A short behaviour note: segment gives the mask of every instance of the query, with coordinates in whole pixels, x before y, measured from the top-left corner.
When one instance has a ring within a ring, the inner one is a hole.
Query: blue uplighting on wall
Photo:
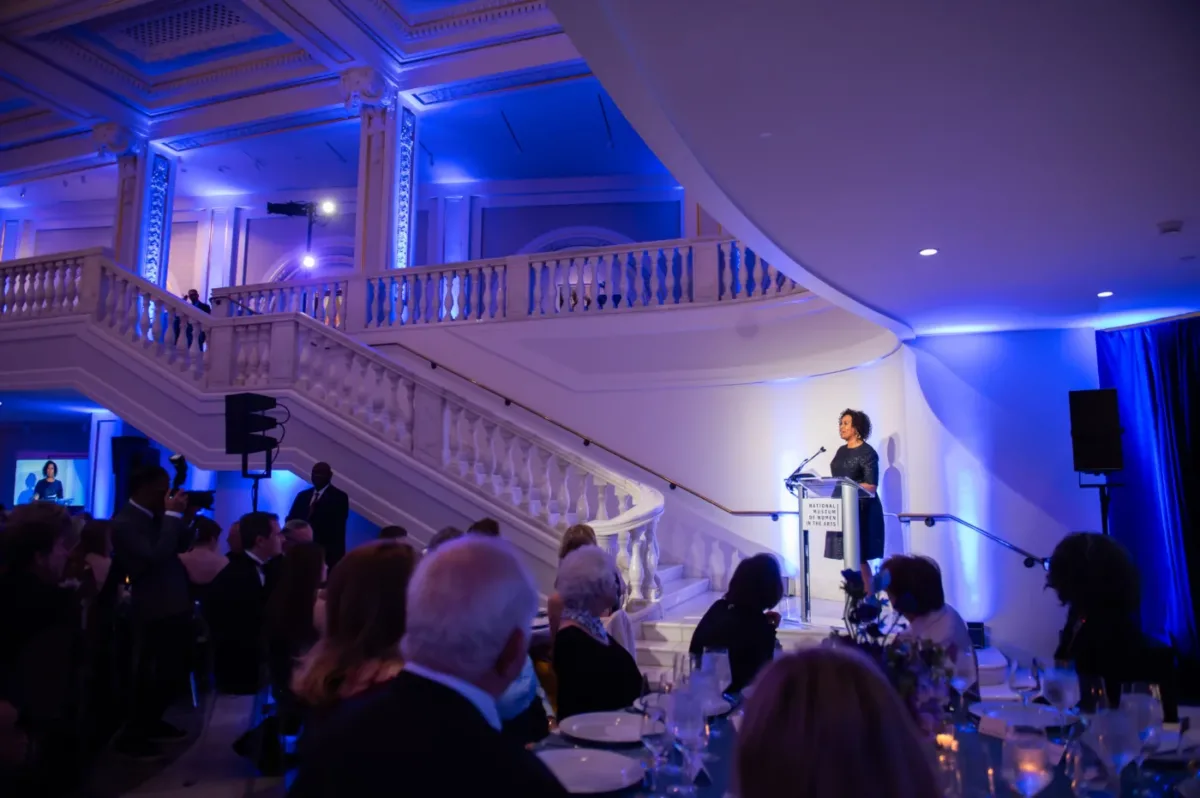
[[[411,232],[413,216],[412,206],[415,171],[416,118],[414,112],[402,105],[397,105],[400,115],[397,126],[398,143],[397,158],[397,190],[396,205],[395,268],[407,268],[411,261]]]
[[[145,228],[145,248],[142,264],[141,276],[156,285],[162,285],[167,265],[168,200],[170,184],[171,165],[165,156],[153,153],[150,168],[148,208]]]

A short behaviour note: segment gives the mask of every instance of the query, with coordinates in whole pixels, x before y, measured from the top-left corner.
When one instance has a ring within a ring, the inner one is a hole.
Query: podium
[[[811,601],[809,531],[843,532],[843,568],[858,571],[860,567],[859,534],[859,499],[873,497],[876,493],[866,490],[850,478],[834,477],[801,476],[794,480],[800,513],[802,582],[800,599],[801,623],[811,624]]]

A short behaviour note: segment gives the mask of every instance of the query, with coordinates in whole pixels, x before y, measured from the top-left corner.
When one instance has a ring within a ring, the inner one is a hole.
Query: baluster
[[[567,525],[567,520],[571,507],[569,487],[571,466],[568,462],[554,455],[552,459],[558,470],[558,478],[554,482],[554,511],[556,515],[556,526],[564,529]]]
[[[545,315],[546,288],[547,278],[544,268],[544,263],[539,261],[530,262],[531,300],[530,316]]]
[[[489,320],[504,316],[506,285],[506,267],[499,267],[490,263],[486,268],[487,283],[489,290],[489,305],[486,316]]]
[[[671,252],[668,258],[670,292],[668,296],[669,304],[679,305],[684,294],[683,279],[683,256],[679,247],[672,247]]]
[[[244,325],[234,328],[233,342],[236,354],[233,381],[234,385],[243,386],[247,384],[247,373],[250,354],[247,345],[247,329]]]
[[[660,248],[653,249],[650,256],[653,267],[653,293],[651,304],[655,306],[661,306],[667,304],[668,287],[667,282],[667,273],[670,267],[667,251]]]
[[[495,487],[492,476],[495,471],[495,454],[492,443],[492,439],[496,424],[486,419],[480,418],[475,426],[476,455],[475,468],[475,483],[481,486],[485,486],[494,493]]]
[[[607,257],[602,255],[597,257],[594,269],[594,292],[597,312],[603,310],[607,307],[612,308],[611,286],[609,276],[609,262]]]
[[[352,411],[355,418],[369,426],[372,400],[371,390],[374,386],[371,371],[372,361],[355,353],[352,357],[355,379],[354,403]]]
[[[556,314],[563,313],[566,305],[569,304],[569,289],[565,286],[564,271],[560,260],[556,258],[551,266],[551,262],[547,259],[547,265],[550,270],[553,295],[554,313]]]
[[[608,489],[611,485],[594,475],[592,477],[596,492],[596,509],[593,520],[600,521],[608,520],[612,517],[609,512],[608,499]]]
[[[249,385],[257,386],[260,382],[262,367],[262,349],[260,345],[263,325],[257,324],[247,328],[248,340],[247,381]]]
[[[460,437],[460,456],[461,476],[465,479],[473,479],[478,455],[477,441],[475,436],[478,417],[468,409],[464,408],[462,414],[462,422],[463,426]]]
[[[372,361],[370,365],[370,408],[368,416],[369,423],[372,428],[383,433],[386,440],[390,419],[390,413],[385,415],[385,409],[388,403],[389,390],[390,386],[387,379],[387,374],[383,365]]]
[[[26,278],[28,267],[14,271],[12,279],[15,285],[12,304],[15,309],[14,316],[25,316],[27,312],[26,299]]]
[[[17,316],[16,299],[16,285],[18,278],[18,273],[14,270],[8,270],[6,278],[0,278],[0,302],[3,306],[2,311],[5,316]]]
[[[524,510],[529,510],[529,441],[519,436],[515,436],[512,440],[512,449],[510,453],[512,460],[512,503]]]
[[[499,431],[500,444],[499,469],[499,492],[503,495],[513,504],[519,506],[521,502],[522,492],[519,486],[519,480],[516,462],[516,434],[510,430],[502,427]]]
[[[642,606],[645,600],[643,591],[644,575],[644,559],[643,552],[645,541],[645,525],[633,529],[629,532],[627,542],[624,547],[627,551],[626,557],[627,565],[624,571],[629,591],[626,607],[631,609]]]
[[[579,469],[580,475],[580,482],[578,494],[575,504],[573,508],[575,517],[574,523],[588,523],[591,519],[588,499],[589,475],[586,470]]]
[[[44,309],[44,304],[46,296],[46,288],[45,284],[47,276],[47,269],[49,268],[44,265],[34,266],[33,277],[33,315],[41,315]]]
[[[400,376],[390,369],[380,367],[379,384],[377,394],[377,423],[386,441],[399,442],[401,438],[399,403]]]
[[[356,353],[350,349],[343,349],[340,353],[344,363],[344,372],[345,376],[339,398],[338,405],[342,413],[349,415],[354,415],[357,384],[359,377],[359,373],[356,367]]]
[[[535,494],[538,506],[537,515],[545,521],[549,522],[552,510],[551,506],[552,502],[553,492],[551,471],[553,458],[552,454],[535,444],[532,449],[531,456],[531,469],[535,487]],[[531,513],[535,501],[531,498]]]
[[[63,265],[59,263],[52,263],[46,267],[43,273],[44,287],[44,307],[45,315],[57,315],[59,310],[57,306],[58,294],[58,282]]]
[[[461,464],[461,445],[460,436],[462,417],[462,407],[449,400],[446,404],[446,411],[448,418],[448,427],[443,450],[443,467],[459,475],[462,473]]]
[[[77,262],[70,267],[66,292],[65,305],[68,312],[73,312],[78,308],[79,300],[79,282],[82,272],[82,266]]]

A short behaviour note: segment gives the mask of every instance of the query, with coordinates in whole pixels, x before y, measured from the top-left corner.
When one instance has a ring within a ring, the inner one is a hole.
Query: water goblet
[[[1069,665],[1057,665],[1042,672],[1042,694],[1046,699],[1058,712],[1060,726],[1066,728],[1066,713],[1080,702],[1081,694],[1079,679],[1073,667]]]
[[[1011,690],[1020,695],[1023,706],[1028,706],[1030,698],[1039,691],[1040,687],[1036,665],[1022,666],[1015,660],[1011,663],[1008,675],[1008,684]]]
[[[667,713],[665,707],[644,705],[641,721],[641,739],[644,745],[651,755],[651,762],[648,772],[651,790],[657,790],[660,772],[664,761],[671,749],[672,739],[667,723]]]
[[[717,686],[722,695],[726,692],[732,683],[732,674],[728,650],[723,648],[705,648],[702,659],[702,670],[713,672],[716,676]]]
[[[1134,760],[1137,786],[1140,791],[1143,780],[1142,766],[1148,756],[1157,752],[1162,739],[1163,711],[1157,687],[1146,683],[1133,683],[1122,686],[1121,709],[1128,711],[1132,718],[1140,743],[1140,750]]]
[[[1036,795],[1048,786],[1054,778],[1055,763],[1051,762],[1049,742],[1043,731],[1021,728],[1015,728],[1008,731],[1003,743],[1002,754],[1002,776],[1013,790],[1026,798]]]

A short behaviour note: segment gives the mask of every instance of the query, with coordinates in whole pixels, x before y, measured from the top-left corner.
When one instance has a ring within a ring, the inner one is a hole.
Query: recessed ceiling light
[[[938,254],[938,250],[935,248],[926,248],[919,251],[919,255],[929,257]]]
[[[1107,298],[1113,296],[1113,291],[1102,291],[1097,294],[1097,298]]]
[[[314,256],[310,254],[307,254],[302,257],[302,265],[306,268],[310,269],[315,267],[316,263],[316,260]]]

